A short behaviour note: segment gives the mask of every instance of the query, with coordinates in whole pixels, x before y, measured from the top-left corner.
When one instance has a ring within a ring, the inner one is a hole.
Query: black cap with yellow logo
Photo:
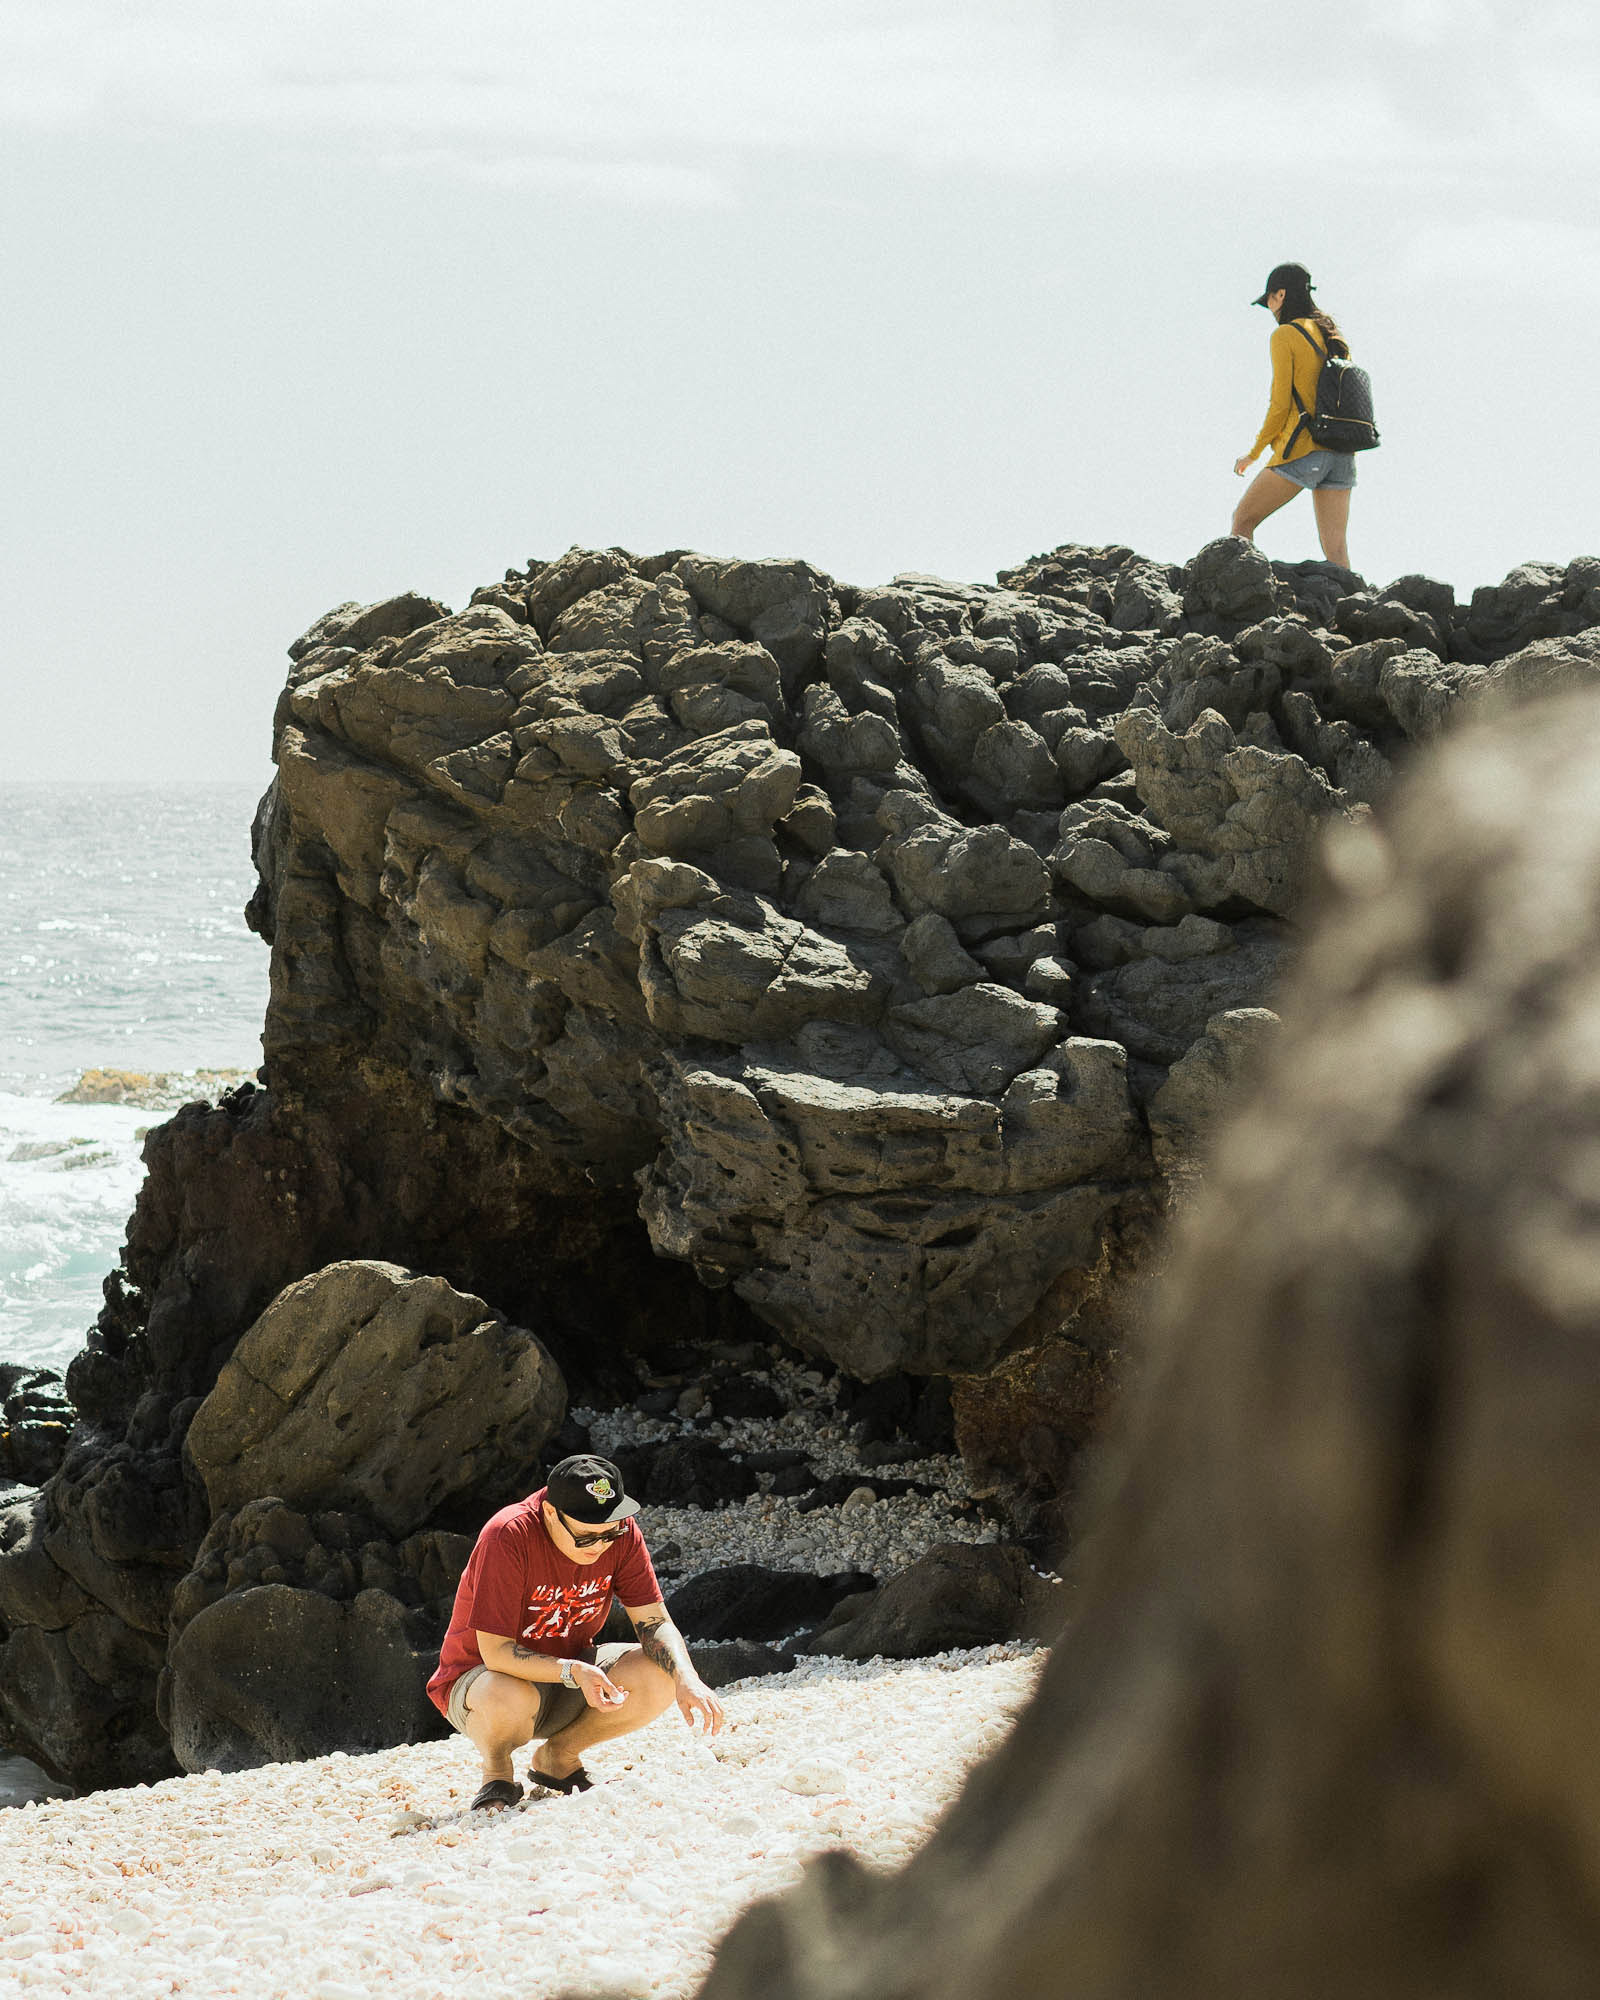
[[[626,1495],[620,1470],[614,1463],[597,1455],[573,1455],[559,1462],[549,1473],[545,1495],[558,1512],[570,1520],[596,1526],[637,1514],[640,1504]]]

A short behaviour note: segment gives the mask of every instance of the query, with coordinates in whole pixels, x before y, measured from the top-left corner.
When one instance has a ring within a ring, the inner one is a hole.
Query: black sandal
[[[536,1767],[530,1766],[528,1776],[532,1783],[550,1791],[565,1795],[581,1793],[594,1788],[594,1782],[581,1765],[566,1777],[558,1777],[540,1772]]]
[[[485,1783],[471,1802],[471,1810],[479,1810],[494,1807],[510,1807],[519,1804],[525,1795],[521,1784],[512,1779],[495,1779]]]

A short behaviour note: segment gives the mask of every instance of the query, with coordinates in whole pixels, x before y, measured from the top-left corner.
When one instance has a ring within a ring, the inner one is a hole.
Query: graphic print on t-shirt
[[[585,1633],[592,1626],[602,1623],[612,1592],[611,1578],[607,1576],[569,1584],[555,1583],[533,1585],[526,1609],[529,1620],[521,1632],[522,1642],[531,1643]]]
[[[466,1669],[484,1664],[476,1635],[481,1632],[511,1638],[553,1657],[577,1657],[600,1636],[613,1598],[630,1607],[657,1603],[662,1595],[641,1532],[633,1522],[617,1543],[603,1551],[598,1561],[582,1568],[559,1553],[543,1524],[544,1488],[526,1498],[501,1510],[484,1526],[460,1579],[438,1666],[428,1683],[429,1698],[446,1714],[451,1684]]]

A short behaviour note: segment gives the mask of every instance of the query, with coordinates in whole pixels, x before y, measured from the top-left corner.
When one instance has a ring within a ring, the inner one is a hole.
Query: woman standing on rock
[[[1234,515],[1231,533],[1252,541],[1256,527],[1305,489],[1311,491],[1320,545],[1327,561],[1350,568],[1346,536],[1351,492],[1356,482],[1354,454],[1316,447],[1305,418],[1315,407],[1318,382],[1326,354],[1348,359],[1349,348],[1334,319],[1312,303],[1313,283],[1305,267],[1291,263],[1275,266],[1256,305],[1267,307],[1278,323],[1270,339],[1272,383],[1268,412],[1252,451],[1236,461],[1234,471],[1241,478],[1264,449],[1272,448],[1268,466],[1250,483]]]

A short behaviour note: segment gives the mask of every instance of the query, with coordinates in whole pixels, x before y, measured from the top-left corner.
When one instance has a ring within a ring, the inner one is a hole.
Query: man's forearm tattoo
[[[637,1628],[637,1637],[642,1651],[649,1660],[675,1681],[679,1676],[683,1665],[678,1656],[682,1651],[681,1642],[675,1652],[668,1640],[678,1638],[675,1630],[667,1620],[659,1619],[639,1624]]]

